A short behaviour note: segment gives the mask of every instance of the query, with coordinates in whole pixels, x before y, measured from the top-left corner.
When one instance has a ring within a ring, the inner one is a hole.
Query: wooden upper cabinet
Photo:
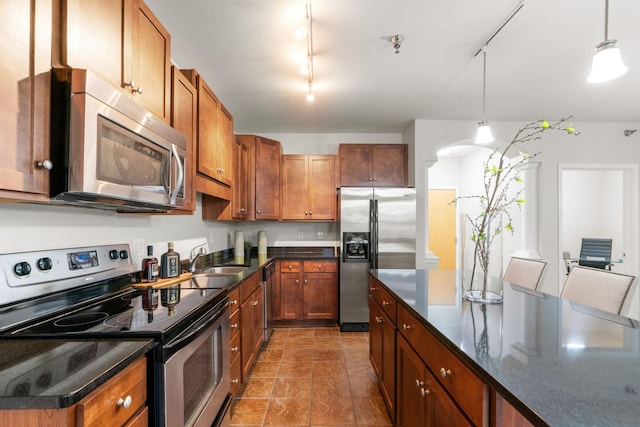
[[[87,69],[93,71],[115,87],[119,88],[166,122],[170,123],[171,87],[171,69],[170,34],[150,10],[142,0],[62,0],[62,10],[60,22],[55,22],[62,35],[58,43],[53,44],[53,65]]]
[[[406,187],[408,183],[408,146],[404,144],[340,144],[339,148],[340,166],[340,186],[366,187]]]
[[[244,138],[238,137],[234,146],[234,159],[235,163],[234,172],[234,180],[232,204],[232,219],[249,219],[251,211],[253,213],[252,203],[250,203],[250,184],[254,178],[255,146],[255,142],[254,138]]]
[[[255,137],[255,184],[251,191],[253,197],[255,201],[255,220],[280,220],[281,216],[281,180],[282,158],[282,148],[280,142],[262,137]]]
[[[335,171],[336,157],[332,155],[283,155],[282,198],[282,220],[336,220],[336,194]]]
[[[196,210],[195,202],[196,198],[193,183],[195,171],[195,165],[197,129],[197,91],[188,78],[177,67],[172,67],[171,125],[186,137],[186,153],[187,157],[185,171],[185,203],[184,207],[169,211],[172,213],[192,213]]]
[[[197,191],[226,200],[231,200],[231,188],[233,180],[233,168],[232,157],[234,140],[233,131],[233,118],[200,74],[196,78],[198,94],[198,117],[197,170],[196,185]]]
[[[0,69],[0,111],[2,135],[2,154],[0,158],[0,198],[23,200],[47,200],[49,193],[49,171],[37,164],[49,159],[49,125],[51,65],[52,2],[23,2],[0,2],[0,11],[6,24],[0,30],[0,50],[4,61]],[[53,165],[53,167],[63,167],[63,165]]]

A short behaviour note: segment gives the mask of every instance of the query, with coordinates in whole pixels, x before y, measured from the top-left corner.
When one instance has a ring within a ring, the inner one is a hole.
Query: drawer
[[[475,425],[483,425],[484,414],[488,414],[488,387],[461,361],[403,307],[398,305],[397,316],[398,328],[425,363],[432,373]]]
[[[142,357],[105,383],[78,403],[76,413],[78,425],[86,426],[97,425],[103,425],[105,420],[109,420],[110,425],[122,425],[134,416],[146,403],[146,359]],[[120,399],[132,401],[127,408],[121,403]]]
[[[229,319],[230,335],[230,340],[233,341],[234,337],[240,334],[240,312],[241,311],[237,310],[231,314]]]
[[[239,356],[240,355],[241,347],[240,348],[241,342],[241,333],[237,333],[231,338],[230,343],[230,358],[229,360],[233,362],[235,358]]]
[[[241,357],[237,357],[232,361],[230,369],[230,391],[234,398],[237,397],[241,384],[241,376],[242,370]]]
[[[373,280],[370,280],[369,293],[380,306],[395,325],[396,321],[397,304],[395,298],[381,286]]]
[[[239,287],[237,287],[228,293],[229,299],[229,312],[232,314],[239,309],[240,305],[239,297]]]
[[[333,273],[337,272],[337,262],[333,260],[305,260],[303,263],[303,272],[320,272]]]
[[[280,272],[284,273],[295,272],[301,272],[301,262],[298,260],[281,260],[280,263]]]
[[[239,287],[239,295],[240,299],[239,300],[241,305],[248,298],[253,294],[256,289],[260,286],[262,275],[257,273],[254,273],[245,280]]]
[[[144,407],[139,413],[135,415],[133,419],[129,420],[123,427],[148,427],[149,423],[148,418],[148,407]]]

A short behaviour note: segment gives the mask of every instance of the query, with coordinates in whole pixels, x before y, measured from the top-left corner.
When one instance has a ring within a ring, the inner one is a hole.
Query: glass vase
[[[491,243],[487,249],[488,263],[487,271],[484,270],[477,247],[476,241],[472,240],[473,230],[469,219],[466,215],[462,215],[461,222],[461,257],[460,264],[462,275],[463,298],[469,301],[487,304],[502,304],[503,293],[502,262],[502,225],[500,220],[495,221],[487,227],[487,238]]]

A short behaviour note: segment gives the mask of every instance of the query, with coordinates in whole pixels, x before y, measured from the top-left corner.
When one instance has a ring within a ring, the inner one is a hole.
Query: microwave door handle
[[[184,172],[182,164],[178,153],[175,145],[172,143],[172,150],[173,154],[172,158],[176,161],[177,165],[178,175],[175,186],[174,192],[170,196],[170,204],[176,205],[177,196],[183,184],[184,180]]]

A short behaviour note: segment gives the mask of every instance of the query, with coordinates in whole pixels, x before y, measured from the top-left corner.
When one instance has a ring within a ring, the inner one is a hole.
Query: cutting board
[[[144,288],[162,288],[170,286],[184,281],[189,280],[192,274],[191,272],[186,272],[181,274],[181,275],[177,277],[164,279],[160,279],[156,282],[149,283],[143,282],[134,284],[133,287]]]

